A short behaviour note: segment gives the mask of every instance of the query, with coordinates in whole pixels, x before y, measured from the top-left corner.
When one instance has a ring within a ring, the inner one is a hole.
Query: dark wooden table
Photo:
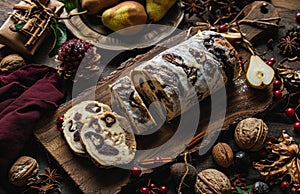
[[[63,175],[62,186],[62,193],[81,193],[81,191],[77,188],[72,180],[68,176],[57,164],[38,141],[35,137],[33,137],[26,148],[22,154],[30,155],[37,159],[41,166],[41,171],[47,166],[54,168],[58,168],[59,172]],[[274,4],[282,18],[281,23],[286,27],[279,29],[277,34],[274,38],[275,40],[282,36],[286,30],[296,25],[295,18],[295,13],[300,11],[300,0],[272,0],[271,3]],[[18,3],[18,0],[0,0],[0,24],[1,26],[8,16],[8,12],[12,11],[13,4]],[[31,59],[31,62],[42,63],[46,64],[50,66],[55,66],[54,60],[47,57],[47,48],[45,47],[40,50],[35,57]],[[269,50],[266,46],[266,39],[254,45],[261,53],[266,52],[266,58],[272,57],[283,58],[279,55],[279,51],[275,46],[273,50]],[[266,118],[268,121],[268,123],[272,128],[285,129],[292,131],[292,127],[291,123],[282,123],[278,124],[271,118]],[[15,188],[8,184],[7,183],[7,187],[11,193],[18,193],[19,191]],[[202,164],[206,162],[199,162],[199,166],[200,170],[204,166],[210,166],[207,164]],[[108,67],[106,74],[116,68],[116,66]]]

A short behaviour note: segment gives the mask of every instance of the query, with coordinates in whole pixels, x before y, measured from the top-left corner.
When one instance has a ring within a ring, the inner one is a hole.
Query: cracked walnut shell
[[[195,193],[198,194],[217,194],[215,193],[222,194],[230,194],[231,192],[231,185],[230,181],[227,176],[223,173],[215,169],[207,169],[198,173],[195,186]]]
[[[268,134],[268,129],[267,125],[263,122],[263,120],[255,118],[248,118],[239,122],[235,130],[234,137],[237,144],[241,149],[251,151],[257,151],[263,148],[266,139]]]
[[[222,167],[227,168],[232,164],[233,158],[233,152],[231,148],[228,144],[224,143],[218,143],[213,147],[212,152],[212,154],[213,158],[216,163],[217,164]]]
[[[34,158],[27,156],[22,156],[18,158],[12,166],[9,171],[9,179],[11,183],[17,186],[26,186],[30,178],[32,178],[36,176],[39,170],[39,166],[37,162]]]

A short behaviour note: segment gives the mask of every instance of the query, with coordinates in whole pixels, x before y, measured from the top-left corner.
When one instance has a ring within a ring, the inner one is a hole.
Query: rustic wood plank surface
[[[35,135],[46,149],[56,160],[81,189],[85,193],[96,193],[100,191],[103,193],[114,193],[119,191],[122,185],[126,185],[129,180],[130,182],[130,172],[126,170],[118,169],[103,170],[98,168],[86,158],[81,158],[72,154],[56,127],[56,118],[65,112],[72,104],[72,101],[62,106],[55,115],[42,121],[38,124],[44,127],[39,127]],[[244,98],[236,98],[236,93],[244,83],[242,80],[230,86],[227,91],[229,95],[228,99],[234,98],[236,101],[229,101],[228,104],[227,115],[229,115],[228,119],[224,126],[228,127],[230,124],[235,123],[241,119],[257,113],[257,110],[248,111],[259,103],[261,106],[259,110],[261,111],[265,110],[270,102],[270,95],[272,95],[272,87],[260,93],[260,96],[257,96],[257,91],[250,89],[248,91],[249,95],[248,100],[254,104],[246,104]],[[288,29],[295,24],[295,20],[294,16],[296,12],[300,10],[300,0],[287,0],[285,1],[277,0],[270,1],[275,5],[282,19],[281,24],[286,25],[285,29]],[[108,90],[108,84],[113,82],[124,70],[119,70],[111,79],[102,81],[97,85],[96,98],[104,102],[110,103],[110,96]],[[11,8],[13,4],[19,2],[15,0],[2,0],[0,3],[0,22],[3,22],[8,17],[7,13],[12,10]],[[166,125],[164,129],[168,132],[164,137],[152,142],[153,138],[149,139],[153,144],[160,144],[170,137],[172,134],[171,128],[177,124],[172,122],[171,125]],[[274,48],[272,52],[265,47],[266,39],[265,42],[255,43],[259,51],[268,51],[266,56],[274,56],[274,54],[278,54],[278,49]],[[74,103],[85,99],[92,98],[94,94],[92,90],[87,92],[82,93],[79,98],[75,99]],[[111,70],[116,68],[119,64],[117,59],[116,62],[111,63],[109,71],[104,75],[101,78],[107,75]],[[199,124],[199,128],[204,129],[207,122],[204,118]],[[150,54],[143,58],[141,57],[135,60],[147,60],[153,56]],[[282,36],[284,29],[280,29],[277,36]],[[279,128],[283,128],[286,126],[290,129],[290,125],[281,124]],[[155,54],[161,51],[158,47],[152,54]],[[133,65],[133,61],[129,61],[126,65]],[[177,145],[177,149],[179,150],[183,147]],[[111,174],[118,175],[109,178]],[[266,97],[269,101],[265,101],[264,97]],[[129,52],[127,56],[134,54],[130,53]],[[236,106],[236,104],[241,104],[241,106]],[[202,109],[201,111],[206,111],[206,109]],[[121,59],[127,58],[126,56]]]
[[[119,191],[122,186],[130,182],[130,171],[119,169],[115,169],[115,173],[113,177],[120,177],[119,181],[112,179],[107,179],[103,180],[104,175],[109,171],[95,167],[87,158],[81,158],[72,154],[60,133],[57,129],[56,122],[56,118],[64,113],[74,104],[83,100],[91,99],[95,99],[110,105],[110,92],[108,86],[114,82],[121,75],[130,68],[135,67],[139,62],[150,59],[163,50],[182,41],[186,38],[186,33],[182,33],[169,40],[160,47],[156,47],[146,54],[130,60],[122,64],[124,66],[113,73],[111,76],[107,77],[97,84],[96,88],[90,89],[82,93],[76,98],[60,107],[56,114],[41,128],[36,131],[36,136],[45,147],[71,177],[84,193],[98,192],[103,193],[114,193]],[[223,125],[223,129],[227,129],[229,125],[237,122],[244,118],[252,116],[267,109],[272,101],[272,86],[262,91],[257,90],[247,87],[244,76],[233,83],[229,83],[227,89],[227,114]],[[141,137],[137,139],[139,149],[148,149],[161,145],[170,139],[174,133],[173,129],[178,127],[177,120],[164,125],[158,132],[146,137]],[[155,153],[145,151],[141,155],[137,156],[137,161],[149,158],[154,158],[159,151],[160,157],[169,157],[174,158],[185,149],[186,144],[191,140],[191,137],[183,136],[180,138],[181,143],[175,142],[167,147],[163,146]],[[202,114],[198,127],[199,131],[206,131],[210,120],[210,115],[205,113],[210,112],[210,99],[207,99],[200,104]],[[216,119],[210,123],[210,126],[213,131],[219,128],[220,120]],[[89,180],[95,180],[96,184]],[[221,101],[216,103],[222,103],[222,99]],[[220,115],[215,115],[216,118]]]

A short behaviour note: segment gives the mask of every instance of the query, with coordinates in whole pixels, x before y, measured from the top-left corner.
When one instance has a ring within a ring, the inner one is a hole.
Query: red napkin
[[[0,180],[7,179],[9,169],[13,163],[18,157],[28,139],[32,136],[35,125],[39,119],[43,116],[43,113],[49,113],[49,111],[53,111],[57,108],[64,97],[64,95],[60,88],[60,80],[56,70],[50,67],[43,65],[31,64],[33,65],[28,65],[6,76],[0,76]],[[4,193],[0,187],[0,194]]]

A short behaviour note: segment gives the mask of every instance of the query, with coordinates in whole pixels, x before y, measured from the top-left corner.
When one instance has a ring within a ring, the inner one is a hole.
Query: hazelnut
[[[36,176],[39,170],[39,166],[37,162],[34,158],[27,156],[21,156],[21,157],[17,159],[10,169],[9,172],[9,179],[11,183],[17,186],[26,186],[30,178],[32,178]]]
[[[184,181],[184,182],[183,186],[188,185],[194,185],[196,181],[197,171],[195,167],[190,164],[180,163],[174,163],[170,168],[170,172],[172,179],[176,185],[180,185],[179,184],[184,175],[186,174]],[[188,188],[183,188],[186,189]],[[187,175],[186,173],[187,171]]]
[[[216,163],[217,164],[222,167],[227,168],[232,164],[233,160],[233,152],[231,148],[228,144],[224,143],[219,143],[215,145],[212,150],[212,154],[213,158]]]
[[[26,65],[25,60],[18,54],[10,54],[3,58],[0,63],[0,73],[2,73],[6,74],[11,72],[25,65]]]
[[[237,144],[241,149],[251,151],[257,151],[263,148],[268,133],[268,129],[267,125],[263,122],[263,120],[255,118],[248,118],[239,122],[235,130],[234,137]]]
[[[195,186],[194,188],[196,194],[217,194],[215,193],[230,194],[231,192],[231,185],[230,181],[227,176],[223,173],[215,169],[207,169],[198,173]]]

